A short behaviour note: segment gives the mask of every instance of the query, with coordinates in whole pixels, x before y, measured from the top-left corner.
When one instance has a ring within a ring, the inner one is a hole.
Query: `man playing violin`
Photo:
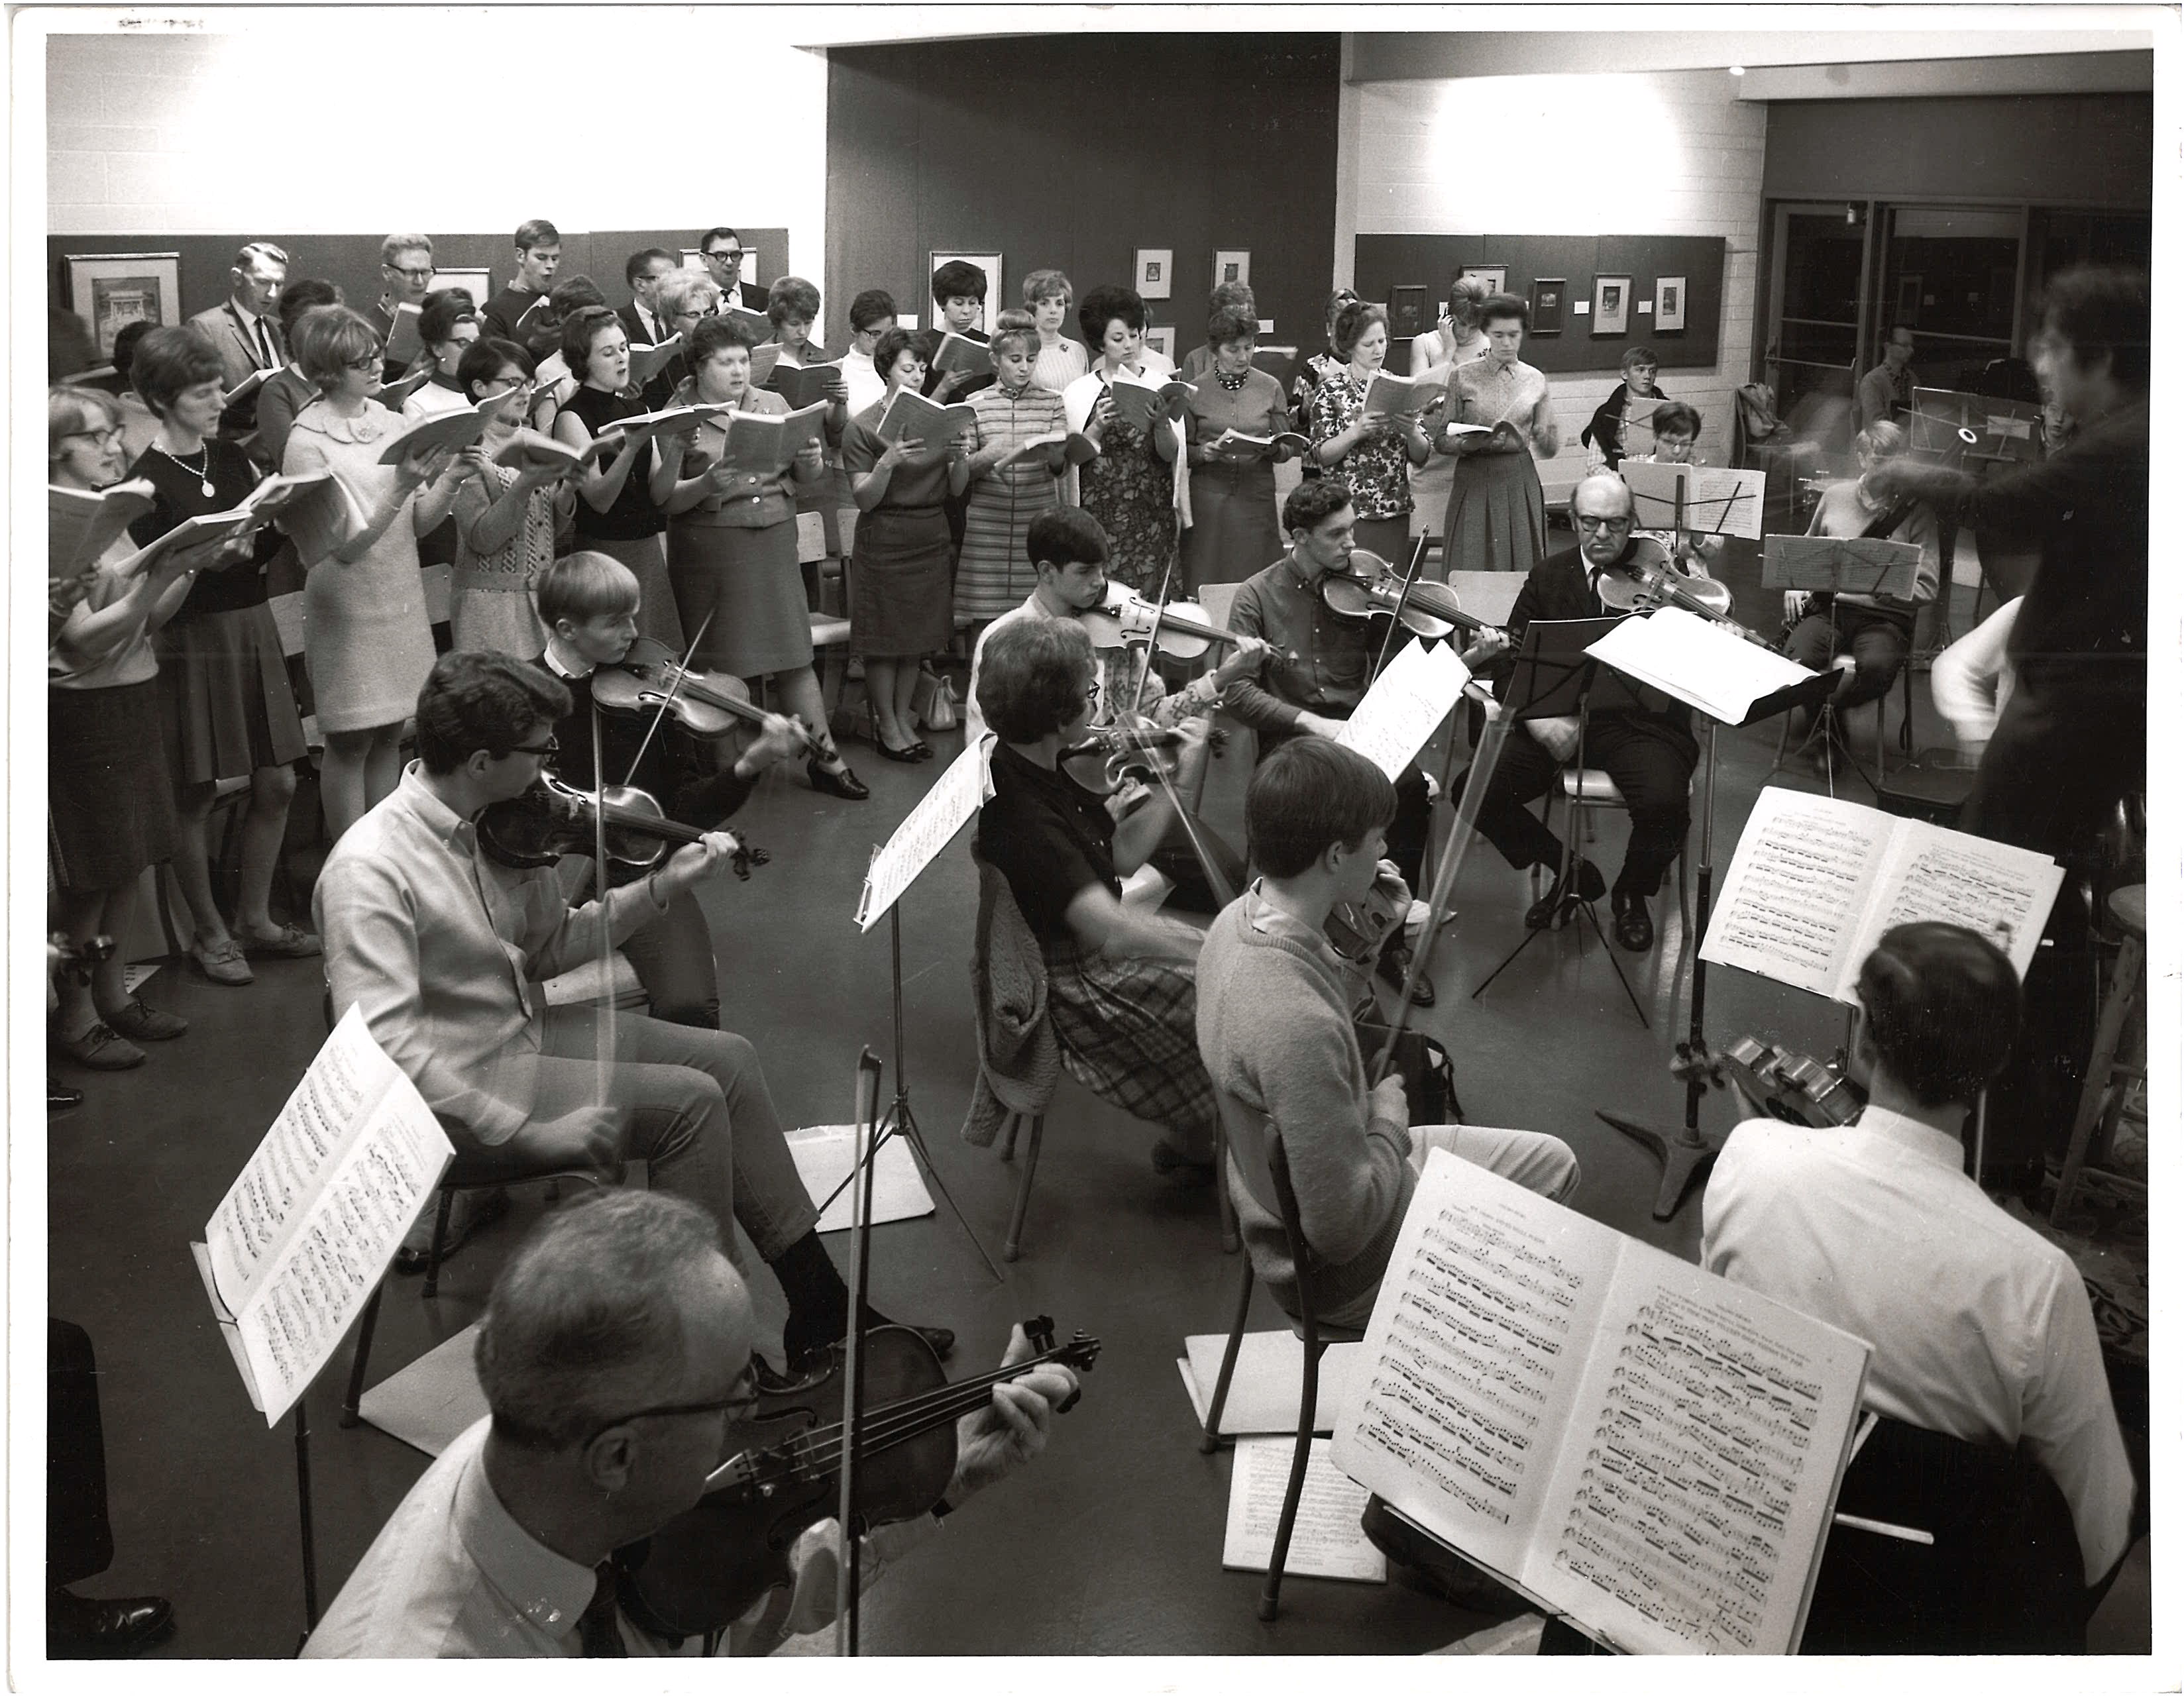
[[[560,1208],[535,1227],[495,1282],[476,1341],[476,1371],[490,1413],[454,1439],[397,1508],[309,1639],[305,1659],[694,1655],[713,1647],[704,1637],[668,1638],[642,1628],[623,1610],[612,1559],[693,1508],[722,1459],[766,1440],[744,1422],[756,1406],[751,1301],[710,1215],[676,1196],[618,1191]],[[1070,1368],[1050,1360],[992,1389],[989,1403],[958,1421],[953,1476],[930,1510],[864,1536],[859,1571],[866,1582],[935,1536],[941,1516],[1042,1453],[1056,1408],[1078,1391]],[[790,1588],[772,1591],[720,1635],[722,1652],[758,1655],[833,1620],[839,1527],[828,1519],[802,1532],[788,1550]],[[721,1571],[764,1564],[766,1550],[722,1550]],[[1017,1326],[1002,1365],[1028,1360],[1034,1348]]]
[[[506,1164],[510,1176],[585,1165],[613,1171],[629,1159],[646,1159],[652,1187],[687,1197],[710,1213],[726,1243],[738,1221],[779,1279],[790,1309],[782,1348],[792,1371],[846,1333],[848,1293],[816,1233],[817,1211],[797,1171],[755,1050],[744,1037],[629,1014],[613,1020],[611,1059],[599,1064],[600,1029],[589,1009],[548,1007],[538,985],[621,944],[730,860],[739,844],[722,831],[682,847],[645,877],[571,909],[553,867],[511,870],[481,850],[477,819],[490,805],[525,793],[561,751],[554,729],[571,710],[569,691],[535,665],[498,653],[453,652],[437,661],[419,695],[415,720],[419,753],[394,791],[346,833],[323,867],[314,897],[335,1016],[360,1005],[374,1038],[410,1077],[465,1157]],[[951,1333],[929,1332],[937,1353],[945,1354]]]
[[[1689,822],[1689,787],[1698,753],[1686,706],[1665,700],[1658,709],[1594,712],[1585,724],[1585,763],[1609,775],[1625,799],[1632,823],[1629,847],[1612,892],[1614,933],[1620,945],[1640,953],[1652,947],[1655,933],[1647,905],[1683,843]],[[1563,870],[1563,845],[1527,805],[1546,792],[1558,770],[1578,753],[1580,720],[1571,717],[1528,720],[1506,743],[1478,813],[1479,829],[1514,868],[1558,867],[1556,883],[1524,915],[1528,927],[1547,928],[1571,895],[1589,902],[1608,892],[1597,868],[1574,853]],[[1608,616],[1598,590],[1602,576],[1629,563],[1642,544],[1633,536],[1634,505],[1630,489],[1618,475],[1602,472],[1582,480],[1571,499],[1580,543],[1550,553],[1529,574],[1507,625],[1510,642],[1519,643],[1534,619],[1563,620]],[[1505,681],[1511,669],[1506,660],[1494,668]]]

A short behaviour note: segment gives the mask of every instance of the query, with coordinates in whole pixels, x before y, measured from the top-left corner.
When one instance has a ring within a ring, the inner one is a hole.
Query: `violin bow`
[[[1427,537],[1412,537],[1411,557],[1404,574],[1401,591],[1390,620],[1379,653],[1372,669],[1372,675],[1376,678],[1384,667],[1391,650],[1394,637],[1401,626],[1401,619],[1418,576],[1422,570],[1428,543]]]
[[[610,1071],[616,1039],[616,1019],[611,964],[615,951],[611,931],[610,864],[607,857],[602,720],[600,709],[595,698],[591,703],[589,715],[593,762],[594,883],[598,892],[599,936],[599,999],[594,1009],[595,1038],[595,1106],[603,1109],[608,1102]]]
[[[693,637],[666,693],[662,698],[633,757],[628,775],[624,779],[625,787],[632,782],[652,740],[669,711],[681,687],[698,647],[702,642],[718,609],[717,603],[709,609],[696,634]]]
[[[1163,763],[1156,758],[1150,763],[1176,816],[1217,904],[1224,908],[1236,898],[1238,892],[1232,888],[1201,834],[1202,827],[1191,809],[1185,805]],[[1172,555],[1162,576],[1160,596],[1155,605],[1155,616],[1146,637],[1143,663],[1138,670],[1128,703],[1116,703],[1117,713],[1126,715],[1125,725],[1141,729],[1145,720],[1141,709],[1144,688],[1150,673],[1153,655],[1158,643],[1161,620],[1166,614],[1171,594],[1176,559]]]
[[[836,1586],[836,1654],[851,1658],[857,1654],[861,1542],[855,1531],[859,1444],[862,1436],[866,1315],[879,1093],[883,1065],[868,1048],[864,1048],[856,1065],[853,1113],[851,1254],[848,1322],[842,1365],[844,1393],[838,1520],[840,1538]]]

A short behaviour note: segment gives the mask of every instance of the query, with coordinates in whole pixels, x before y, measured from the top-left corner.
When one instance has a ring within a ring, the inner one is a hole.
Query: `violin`
[[[1157,605],[1119,582],[1111,581],[1104,605],[1078,614],[1096,649],[1126,647],[1137,641],[1151,640],[1161,652],[1180,659],[1196,659],[1216,644],[1234,644],[1240,639],[1237,633],[1215,626],[1200,605],[1184,599]]]
[[[1730,614],[1734,595],[1724,582],[1686,573],[1676,567],[1668,549],[1653,537],[1642,536],[1634,538],[1627,559],[1600,570],[1596,590],[1604,608],[1641,614],[1669,605],[1707,620],[1748,641],[1771,650],[1772,643],[1740,624]]]
[[[1150,776],[1155,761],[1173,777],[1177,765],[1176,750],[1185,739],[1182,731],[1162,726],[1118,724],[1089,728],[1081,741],[1059,751],[1056,765],[1091,794],[1111,795],[1132,776]],[[1227,731],[1215,726],[1206,731],[1208,752],[1217,757],[1226,746]]]
[[[1410,892],[1401,876],[1382,867],[1362,902],[1338,904],[1329,915],[1323,929],[1329,943],[1340,958],[1370,973],[1391,932],[1399,929],[1410,907]]]
[[[542,771],[532,787],[516,797],[492,804],[479,817],[477,826],[479,842],[497,863],[516,870],[550,866],[567,854],[593,854],[599,844],[593,796]],[[605,824],[605,851],[610,870],[625,875],[651,870],[663,859],[670,845],[697,842],[709,832],[666,818],[658,802],[645,791],[625,786],[607,786],[599,811]],[[751,867],[768,863],[767,853],[734,836],[738,845],[732,863],[738,877],[747,879]]]
[[[835,1512],[844,1443],[840,1414],[844,1344],[837,1343],[812,1371],[779,1389],[761,1389],[756,1411],[730,1426],[720,1464],[698,1504],[646,1539],[615,1552],[617,1600],[632,1622],[656,1635],[674,1638],[718,1632],[746,1613],[770,1590],[792,1583],[789,1552],[798,1534]],[[1067,1344],[1055,1347],[1053,1321],[1043,1317],[1024,1322],[1036,1353],[1024,1360],[950,1383],[925,1338],[907,1326],[876,1326],[862,1337],[862,1372],[870,1404],[863,1415],[855,1466],[859,1512],[851,1535],[930,1512],[954,1477],[957,1420],[987,1405],[992,1387],[1055,1361],[1088,1372],[1100,1356],[1100,1343],[1080,1332]]]
[[[592,681],[593,700],[606,710],[645,712],[665,708],[692,734],[708,740],[724,737],[744,726],[763,727],[768,715],[751,702],[748,687],[742,679],[723,672],[694,669],[683,664],[667,646],[653,639],[639,637],[620,661],[597,668]],[[795,727],[806,754],[820,752],[816,737],[800,724]]]
[[[1717,1050],[1702,1042],[1678,1043],[1671,1072],[1680,1082],[1698,1082],[1702,1087],[1731,1088],[1776,1120],[1816,1128],[1836,1128],[1856,1121],[1865,1104],[1865,1093],[1849,1076],[1841,1054],[1827,1062],[1748,1034]]]
[[[1457,593],[1446,584],[1429,580],[1409,581],[1387,561],[1365,549],[1353,549],[1343,570],[1320,577],[1318,592],[1323,605],[1337,617],[1358,621],[1399,615],[1404,627],[1422,638],[1446,638],[1459,629],[1469,635],[1493,626],[1461,610]]]

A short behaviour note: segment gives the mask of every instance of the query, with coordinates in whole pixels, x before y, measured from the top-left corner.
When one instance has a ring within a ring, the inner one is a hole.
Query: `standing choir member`
[[[916,735],[913,703],[922,657],[944,650],[951,637],[950,581],[952,549],[943,498],[968,487],[968,452],[960,437],[946,443],[928,443],[912,437],[884,442],[877,432],[887,403],[885,398],[851,421],[842,453],[860,516],[849,566],[852,651],[862,657],[878,745],[883,756],[900,762],[932,758],[932,749]],[[874,364],[889,380],[889,399],[900,388],[920,391],[928,372],[913,333],[897,328],[879,338]]]
[[[754,681],[773,675],[787,709],[803,719],[821,749],[806,765],[812,788],[842,798],[862,799],[869,793],[832,743],[813,661],[810,614],[798,559],[795,488],[824,475],[823,451],[816,441],[806,442],[787,470],[746,471],[726,462],[726,423],[708,420],[682,452],[677,481],[665,502],[669,514],[669,576],[684,629],[699,640],[691,663]],[[735,319],[717,316],[700,321],[687,338],[694,384],[688,398],[758,414],[783,416],[791,410],[783,397],[749,384],[754,332]]]
[[[1460,276],[1453,280],[1437,326],[1413,339],[1411,348],[1411,373],[1412,376],[1446,376],[1440,368],[1470,363],[1487,355],[1488,341],[1478,324],[1479,309],[1490,293],[1486,285],[1477,278]]]
[[[451,452],[407,453],[395,467],[379,464],[387,442],[402,429],[401,420],[369,395],[378,383],[384,348],[367,321],[348,308],[328,308],[309,315],[298,326],[300,364],[321,392],[293,421],[283,466],[291,474],[327,470],[342,480],[367,526],[326,559],[305,561],[305,652],[320,727],[327,739],[320,780],[329,832],[336,838],[394,788],[400,774],[399,732],[436,655],[419,572],[418,541],[448,514],[463,470]]]
[[[499,464],[495,458],[515,439],[532,368],[521,346],[497,337],[471,346],[457,368],[464,397],[468,403],[503,402],[490,411],[482,440],[465,455],[474,471],[456,492],[454,517],[459,545],[451,574],[450,615],[451,648],[464,650],[489,649],[529,659],[543,648],[548,631],[533,604],[532,587],[554,559],[559,467],[532,461],[518,468]]]
[[[1145,303],[1134,289],[1104,285],[1091,291],[1078,308],[1079,325],[1097,356],[1092,370],[1072,384],[1063,397],[1067,429],[1085,435],[1100,453],[1079,469],[1079,503],[1099,523],[1111,542],[1108,576],[1131,588],[1156,595],[1169,578],[1177,553],[1177,514],[1182,473],[1181,398],[1170,401],[1144,431],[1118,417],[1108,389],[1120,375],[1158,385],[1143,355]]]
[[[433,244],[429,235],[395,233],[382,241],[381,266],[382,286],[381,296],[362,313],[381,339],[383,347],[392,346],[399,307],[405,305],[422,310],[437,274]],[[391,384],[404,375],[400,362],[388,361],[384,364],[383,380]]]
[[[234,987],[254,981],[245,953],[290,956],[318,953],[316,937],[271,919],[267,904],[295,785],[292,765],[306,749],[278,630],[270,609],[265,567],[281,548],[278,535],[262,531],[247,558],[201,575],[157,641],[168,771],[176,787],[176,874],[194,922],[190,959],[209,980]],[[154,487],[158,505],[131,527],[136,542],[146,545],[188,518],[231,509],[250,494],[259,477],[237,445],[212,439],[223,392],[217,357],[193,332],[161,328],[138,343],[132,368],[140,393],[161,421],[160,434],[130,470]],[[243,815],[235,934],[225,921],[214,897],[206,856],[205,827],[219,781],[248,777],[251,790]]]
[[[288,436],[297,413],[317,397],[317,386],[304,376],[293,355],[298,324],[308,313],[320,307],[343,304],[343,291],[336,285],[319,278],[294,280],[285,287],[279,309],[283,339],[291,351],[290,361],[267,380],[259,391],[257,424],[262,453],[267,463],[277,468],[284,463]]]
[[[1084,345],[1062,334],[1073,304],[1073,291],[1068,277],[1059,270],[1044,269],[1028,274],[1022,286],[1023,304],[1033,314],[1039,338],[1032,380],[1039,386],[1059,395],[1089,369],[1090,357]]]
[[[1544,496],[1531,455],[1554,458],[1561,442],[1545,374],[1519,360],[1529,309],[1524,300],[1507,293],[1489,297],[1479,314],[1490,345],[1488,358],[1457,367],[1451,380],[1448,423],[1489,425],[1492,433],[1484,437],[1444,431],[1435,444],[1439,452],[1457,456],[1457,464],[1443,530],[1444,557],[1449,570],[1529,571],[1546,552]]]
[[[717,312],[721,299],[720,287],[705,272],[685,269],[672,271],[659,283],[655,297],[655,309],[668,335],[684,337],[674,356],[659,375],[669,398],[688,375],[688,339],[699,320]]]
[[[897,309],[891,294],[883,290],[873,289],[860,292],[853,300],[850,310],[850,346],[841,359],[847,415],[855,418],[886,395],[886,379],[876,368],[873,357],[879,339],[896,325]]]
[[[419,336],[432,361],[432,375],[403,400],[402,416],[410,424],[468,404],[456,372],[466,351],[481,338],[481,324],[465,291],[453,289],[437,292],[429,297],[418,320]]]
[[[1187,402],[1192,525],[1184,536],[1184,587],[1193,593],[1207,583],[1241,582],[1277,559],[1283,551],[1278,521],[1273,465],[1292,456],[1287,446],[1271,450],[1250,444],[1223,444],[1230,433],[1271,438],[1289,430],[1288,403],[1277,380],[1253,365],[1257,321],[1252,309],[1232,306],[1214,312],[1208,323],[1211,366],[1195,379],[1199,389]]]
[[[1038,336],[1031,314],[1012,309],[1001,314],[990,344],[998,380],[969,402],[977,417],[967,467],[966,520],[954,588],[954,621],[958,626],[983,625],[1018,606],[1038,581],[1025,547],[1030,524],[1037,514],[1061,504],[1057,480],[1067,464],[1061,443],[1052,443],[1027,458],[1016,458],[1026,442],[1064,431],[1064,409],[1060,395],[1037,386],[1033,377]]]
[[[1338,288],[1329,297],[1326,309],[1323,332],[1327,345],[1323,351],[1303,357],[1293,379],[1292,411],[1296,427],[1308,434],[1311,402],[1318,387],[1328,377],[1346,369],[1346,359],[1334,350],[1335,324],[1343,309],[1358,300],[1353,290]],[[1313,456],[1306,455],[1302,473],[1307,481],[1324,475]]]
[[[1426,464],[1432,443],[1418,421],[1400,414],[1367,415],[1365,398],[1373,376],[1383,368],[1390,344],[1387,312],[1378,304],[1354,302],[1341,309],[1336,318],[1333,344],[1347,362],[1344,368],[1323,377],[1314,394],[1310,410],[1311,454],[1328,475],[1342,479],[1349,487],[1357,519],[1354,545],[1401,567],[1408,541],[1413,503],[1410,483],[1411,468]]]
[[[1233,309],[1244,314],[1250,320],[1256,335],[1257,315],[1255,297],[1248,283],[1226,282],[1217,284],[1209,294],[1207,307],[1209,320]],[[1216,347],[1212,340],[1188,350],[1178,368],[1178,375],[1192,383],[1201,382],[1214,364]]]
[[[638,580],[641,592],[640,632],[682,653],[686,640],[669,581],[662,537],[667,523],[662,503],[676,487],[684,437],[663,439],[649,431],[605,457],[579,474],[574,532],[577,548],[607,553],[628,566]],[[611,423],[644,414],[642,399],[624,395],[630,364],[627,334],[614,312],[604,304],[578,309],[564,323],[561,355],[578,385],[554,416],[552,432],[564,443],[582,453]]]
[[[933,343],[936,353],[942,334],[952,332],[983,344],[989,340],[983,324],[989,284],[983,269],[965,261],[953,259],[934,271],[930,286],[938,314]],[[994,382],[992,375],[928,370],[924,394],[941,403],[967,398]]]
[[[486,332],[528,345],[526,316],[534,317],[548,309],[547,292],[551,288],[562,257],[561,237],[549,220],[536,219],[524,221],[515,232],[513,239],[516,271],[512,281],[482,306],[482,314]]]

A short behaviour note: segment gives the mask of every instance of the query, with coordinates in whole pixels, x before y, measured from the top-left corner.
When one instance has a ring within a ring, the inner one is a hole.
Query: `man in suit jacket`
[[[221,361],[223,389],[231,392],[257,371],[277,370],[287,361],[287,353],[278,325],[277,305],[289,259],[281,247],[267,242],[253,242],[239,250],[230,272],[230,295],[219,304],[192,316],[187,324],[210,341]],[[222,415],[219,434],[256,457],[255,391]]]
[[[421,309],[432,291],[436,271],[433,242],[428,235],[393,233],[384,238],[382,247],[382,294],[363,314],[382,337],[382,350],[392,348],[398,308],[404,305]],[[390,357],[384,361],[382,381],[392,385],[405,375],[408,361]]]
[[[652,247],[632,254],[626,262],[625,275],[633,297],[632,303],[616,310],[633,349],[639,345],[656,346],[675,333],[660,313],[657,296],[660,282],[680,267],[677,256],[662,248]],[[664,406],[672,393],[673,380],[665,367],[645,385],[642,393],[648,406]]]
[[[762,313],[767,310],[768,292],[765,286],[741,281],[741,268],[744,249],[738,231],[727,226],[714,226],[704,234],[697,246],[709,272],[727,303],[738,304],[748,310]]]
[[[1629,848],[1612,893],[1615,936],[1624,948],[1643,952],[1653,943],[1653,929],[1647,904],[1684,842],[1689,821],[1689,786],[1698,753],[1686,707],[1666,701],[1658,709],[1591,712],[1585,724],[1585,765],[1607,772],[1624,798],[1632,820]],[[1514,868],[1552,865],[1558,872],[1557,884],[1525,915],[1528,927],[1547,928],[1570,893],[1591,902],[1607,891],[1600,872],[1575,854],[1563,871],[1563,845],[1527,805],[1545,793],[1562,765],[1576,755],[1580,721],[1574,716],[1526,720],[1511,734],[1489,783],[1478,818],[1479,830]],[[1626,561],[1632,551],[1634,509],[1630,491],[1618,475],[1602,472],[1580,481],[1571,501],[1580,544],[1550,553],[1531,570],[1507,625],[1512,644],[1519,644],[1535,619],[1561,620],[1607,616],[1596,587],[1602,570]]]

